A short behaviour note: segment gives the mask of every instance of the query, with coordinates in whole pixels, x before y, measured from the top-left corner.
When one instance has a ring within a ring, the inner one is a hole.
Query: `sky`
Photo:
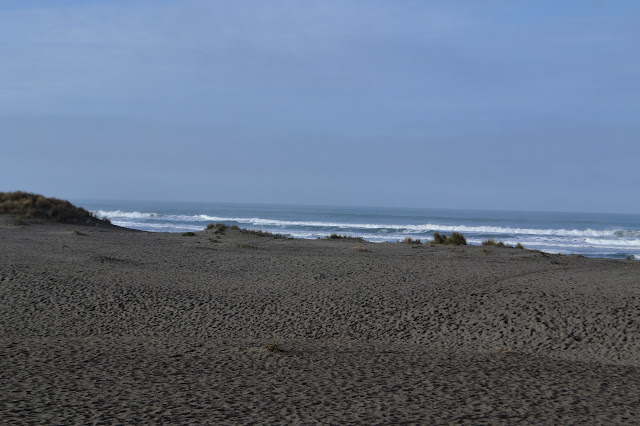
[[[0,191],[25,190],[59,198],[228,202],[640,213],[640,1],[324,1],[92,0],[42,1],[0,0]]]

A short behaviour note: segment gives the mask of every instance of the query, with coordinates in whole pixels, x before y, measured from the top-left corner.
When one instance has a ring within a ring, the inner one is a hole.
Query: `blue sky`
[[[629,1],[488,1],[484,2],[316,1],[247,2],[217,1],[1,1],[0,11],[0,190],[22,189],[65,198],[139,199],[572,211],[640,213],[640,3]]]

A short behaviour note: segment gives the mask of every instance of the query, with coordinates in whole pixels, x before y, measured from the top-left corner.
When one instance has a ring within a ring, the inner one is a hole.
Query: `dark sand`
[[[549,255],[518,249],[363,243],[347,240],[288,240],[260,237],[229,230],[220,237],[207,230],[194,236],[137,232],[115,228],[51,224],[14,225],[12,218],[0,215],[0,423],[269,423],[496,423],[599,424],[640,423],[640,262]],[[272,353],[264,347],[273,342],[286,352]]]

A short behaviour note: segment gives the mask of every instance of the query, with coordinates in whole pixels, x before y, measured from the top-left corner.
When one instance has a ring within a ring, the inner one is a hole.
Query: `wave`
[[[585,243],[597,246],[623,247],[636,248],[640,248],[640,240],[621,240],[599,239],[594,239],[586,238]]]
[[[168,232],[198,231],[204,230],[204,227],[196,224],[184,224],[162,223],[149,223],[125,221],[111,220],[112,224],[128,228],[143,230],[147,231]]]
[[[187,222],[231,222],[259,227],[294,228],[306,228],[327,229],[339,232],[349,232],[372,231],[382,234],[427,234],[433,232],[459,232],[468,234],[540,236],[548,236],[586,238],[611,237],[627,238],[640,237],[640,230],[611,229],[607,230],[579,229],[525,228],[490,226],[452,225],[432,223],[420,224],[396,224],[362,223],[282,220],[254,217],[250,218],[215,216],[205,214],[191,215],[159,215],[155,213],[134,211],[130,212],[118,210],[110,211],[99,210],[94,213],[100,217],[107,217],[111,219],[154,219],[166,221]],[[640,245],[640,240],[633,240],[623,245]]]
[[[257,226],[294,227],[307,227],[351,230],[356,231],[360,229],[408,233],[451,232],[461,232],[485,234],[508,234],[554,236],[592,237],[615,236],[640,236],[640,231],[630,230],[594,230],[590,229],[580,230],[521,228],[486,226],[449,225],[437,224],[425,224],[415,225],[355,223],[337,222],[305,221],[287,221],[275,219],[226,217],[211,216],[203,214],[191,217],[201,220],[219,222],[234,222]]]
[[[158,216],[154,213],[148,213],[133,211],[134,212],[129,212],[118,210],[110,211],[98,210],[93,212],[97,216],[101,218],[105,218],[106,217],[110,219],[117,218],[145,219],[156,218]]]

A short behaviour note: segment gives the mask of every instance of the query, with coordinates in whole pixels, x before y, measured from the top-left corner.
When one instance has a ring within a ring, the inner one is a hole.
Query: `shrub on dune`
[[[467,245],[467,241],[463,235],[457,232],[453,232],[448,238],[445,234],[441,234],[437,232],[434,232],[434,239],[433,244],[457,245]]]
[[[69,201],[48,197],[38,194],[30,193],[22,191],[14,192],[0,192],[0,213],[16,215],[21,218],[38,218],[53,219],[60,222],[71,223],[98,223],[101,221],[91,213],[83,208],[75,206]]]

